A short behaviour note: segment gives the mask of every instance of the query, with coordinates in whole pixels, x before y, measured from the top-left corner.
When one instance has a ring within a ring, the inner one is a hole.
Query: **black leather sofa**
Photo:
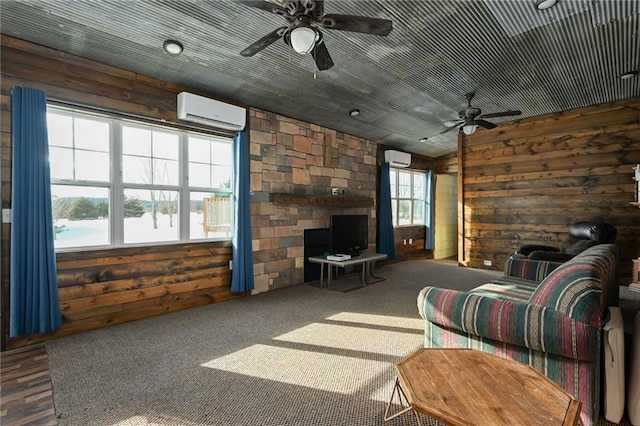
[[[558,262],[565,262],[590,247],[600,244],[614,244],[617,236],[617,229],[612,224],[601,222],[587,222],[583,221],[574,223],[569,226],[569,236],[562,244],[560,248],[545,245],[533,244],[524,244],[520,246],[513,256],[535,260],[542,260]]]

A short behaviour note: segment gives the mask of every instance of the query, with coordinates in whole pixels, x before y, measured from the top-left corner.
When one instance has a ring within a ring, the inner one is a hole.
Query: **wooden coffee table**
[[[576,425],[580,417],[581,402],[575,399],[560,387],[535,369],[522,363],[477,350],[467,349],[421,349],[396,365],[397,378],[390,401],[385,414],[385,424],[395,418],[412,412],[420,426],[419,412],[448,424],[464,426],[475,425]],[[401,408],[397,413],[390,415],[392,405],[396,397]]]

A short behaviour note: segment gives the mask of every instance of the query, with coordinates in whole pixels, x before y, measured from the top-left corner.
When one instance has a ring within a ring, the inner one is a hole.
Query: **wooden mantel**
[[[366,207],[374,205],[374,199],[370,198],[360,197],[336,196],[299,194],[283,193],[271,193],[271,201],[277,204],[284,205],[299,205],[322,206],[349,207]]]

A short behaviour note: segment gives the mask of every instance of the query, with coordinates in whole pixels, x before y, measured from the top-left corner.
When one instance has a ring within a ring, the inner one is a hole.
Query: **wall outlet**
[[[492,266],[492,261],[490,260],[484,260],[483,262],[484,266]]]
[[[403,245],[407,245],[407,241],[405,238],[403,241]]]
[[[332,188],[332,195],[336,196],[339,195],[339,189],[337,188]]]
[[[12,221],[12,210],[7,208],[3,209],[2,210],[2,223],[11,223]]]
[[[409,244],[412,245],[413,243],[413,241],[410,237],[409,242]]]
[[[233,260],[230,260],[229,263],[229,269],[232,270],[233,270]]]

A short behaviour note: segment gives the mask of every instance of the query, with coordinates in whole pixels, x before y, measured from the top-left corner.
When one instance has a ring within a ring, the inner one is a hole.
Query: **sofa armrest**
[[[507,276],[527,279],[533,281],[540,282],[554,270],[562,264],[562,262],[558,262],[535,260],[518,257],[511,257],[505,262],[504,275]]]
[[[552,252],[557,252],[561,251],[558,248],[551,246],[535,244],[522,244],[516,252],[525,256],[528,256],[531,252],[540,250]]]
[[[568,253],[560,252],[552,252],[540,250],[535,250],[528,255],[528,258],[532,260],[548,261],[553,262],[557,262],[561,263],[566,262],[572,259],[576,255]]]
[[[419,293],[418,302],[420,315],[426,320],[440,326],[494,340],[592,363],[598,359],[600,330],[547,307],[521,302],[491,298],[469,293],[433,287],[426,287]]]

